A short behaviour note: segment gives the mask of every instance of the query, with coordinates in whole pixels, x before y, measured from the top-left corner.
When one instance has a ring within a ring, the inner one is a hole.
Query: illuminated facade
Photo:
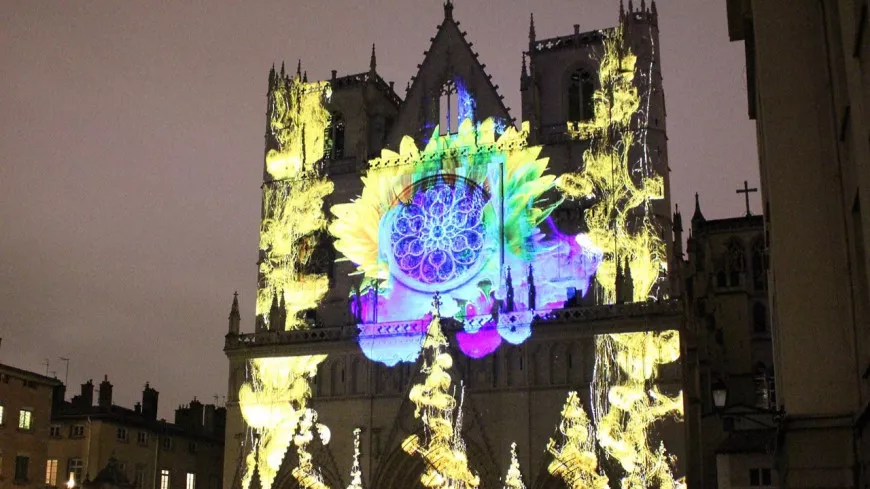
[[[683,326],[683,304],[669,297],[670,212],[656,6],[620,12],[618,27],[537,41],[533,21],[521,73],[523,122],[514,121],[453,17],[453,4],[446,2],[442,24],[403,100],[378,74],[374,50],[366,73],[310,83],[302,70],[270,72],[255,332],[241,334],[238,302],[234,302],[226,344],[230,367],[227,437],[225,489],[269,488],[295,485],[320,489],[363,485],[371,487],[497,487],[504,476],[509,487],[541,487],[589,480],[602,487],[680,486],[685,471],[678,460],[683,446],[680,335]],[[590,467],[581,446],[601,459]],[[566,440],[548,442],[559,427]],[[584,412],[585,424],[564,417]]]

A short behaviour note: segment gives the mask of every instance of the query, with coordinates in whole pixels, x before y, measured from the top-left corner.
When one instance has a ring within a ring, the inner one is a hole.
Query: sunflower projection
[[[311,396],[310,381],[316,374],[318,365],[325,359],[327,355],[310,355],[308,356],[261,358],[250,360],[249,380],[240,387],[238,397],[241,414],[249,429],[248,435],[252,440],[252,446],[246,457],[241,482],[242,489],[249,489],[255,470],[259,473],[261,489],[270,489],[274,481],[288,448],[295,441],[302,460],[308,442],[314,436],[312,431],[317,415],[307,406]],[[304,476],[309,480],[316,481],[319,476],[310,464],[304,466],[300,464],[298,479]]]
[[[605,35],[599,69],[600,88],[593,95],[594,116],[588,122],[568,123],[568,134],[575,139],[589,141],[590,147],[584,152],[582,170],[559,176],[557,186],[566,198],[590,201],[592,206],[583,213],[589,239],[604,252],[595,279],[603,292],[604,304],[627,299],[617,296],[616,284],[621,273],[632,276],[633,288],[627,301],[645,301],[652,295],[654,286],[664,277],[667,265],[666,246],[652,217],[651,200],[664,198],[664,178],[652,168],[644,150],[642,157],[632,159],[632,147],[645,144],[632,127],[632,120],[639,117],[641,97],[634,82],[636,57],[624,41],[623,27],[617,27]]]
[[[324,176],[321,162],[324,154],[324,134],[329,121],[329,114],[324,104],[331,94],[330,84],[326,82],[305,83],[298,74],[294,77],[273,76],[270,91],[270,122],[269,129],[274,148],[268,150],[265,159],[265,180],[263,186],[263,216],[261,224],[259,245],[261,257],[259,267],[261,282],[257,297],[256,312],[269,329],[280,331],[306,328],[301,312],[316,307],[328,291],[329,281],[326,274],[311,270],[307,266],[316,247],[320,245],[327,223],[323,199],[332,193],[335,185]],[[273,313],[277,308],[282,314]]]
[[[440,136],[437,126],[422,151],[409,136],[402,139],[398,153],[386,150],[369,164],[361,195],[352,202],[331,207],[335,219],[329,228],[337,250],[356,265],[363,284],[351,299],[360,328],[360,344],[369,358],[392,366],[400,361],[412,361],[418,356],[426,327],[419,319],[426,313],[432,292],[445,294],[444,314],[464,322],[458,343],[465,354],[477,358],[490,354],[503,342],[519,345],[529,337],[533,310],[563,307],[570,289],[584,295],[601,259],[601,252],[585,235],[567,235],[557,231],[549,214],[562,202],[554,190],[556,177],[547,173],[548,159],[539,157],[543,147],[527,145],[528,125],[519,130],[509,126],[500,133],[493,118],[477,124],[465,118],[455,134]],[[376,324],[394,321],[418,321],[413,326],[386,332]],[[526,312],[509,324],[502,321],[503,313]],[[379,345],[392,345],[388,352]]]

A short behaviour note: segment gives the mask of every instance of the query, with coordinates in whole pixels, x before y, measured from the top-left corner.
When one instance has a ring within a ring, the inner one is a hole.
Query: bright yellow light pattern
[[[301,329],[305,327],[299,312],[315,307],[328,291],[329,281],[325,274],[305,273],[305,267],[319,242],[318,233],[326,228],[327,221],[323,211],[323,199],[334,191],[334,184],[322,176],[322,171],[317,164],[324,156],[324,134],[329,121],[329,114],[324,105],[331,93],[329,82],[306,83],[297,78],[278,78],[270,93],[271,109],[270,129],[278,148],[269,150],[266,156],[266,170],[270,179],[263,185],[263,217],[260,230],[260,248],[262,255],[259,271],[263,280],[257,295],[256,312],[268,324],[270,307],[276,294],[285,301],[285,325],[269,325],[271,329],[286,330]]]
[[[298,466],[292,469],[292,474],[302,489],[330,489],[324,482],[319,470],[314,466],[312,454],[308,451],[308,446],[314,437],[314,427],[317,419],[317,415],[315,411],[311,409],[305,409],[299,423],[299,428],[298,432],[294,438],[294,443],[297,449]]]
[[[596,338],[596,377],[594,385],[598,443],[608,457],[617,461],[626,473],[621,482],[623,488],[637,488],[656,487],[667,489],[686,486],[683,481],[675,480],[672,469],[676,457],[667,454],[662,442],[656,447],[651,446],[649,438],[651,425],[668,417],[681,418],[683,413],[683,401],[682,392],[672,397],[661,392],[656,382],[659,366],[677,361],[680,356],[680,340],[678,331],[664,331],[601,335]]]
[[[426,429],[426,440],[421,440],[417,434],[411,435],[403,441],[402,448],[411,455],[418,454],[426,461],[426,468],[421,477],[422,484],[429,488],[474,489],[478,487],[480,481],[478,476],[470,470],[464,444],[461,437],[461,411],[454,426],[453,415],[458,406],[456,400],[449,392],[452,382],[449,372],[453,362],[452,357],[444,350],[448,343],[440,325],[440,318],[436,315],[429,324],[423,347],[424,360],[422,371],[425,375],[424,383],[413,385],[409,397],[416,406],[415,416],[422,419]]]
[[[594,203],[584,214],[589,236],[596,246],[604,250],[604,257],[595,277],[603,290],[605,303],[616,302],[617,264],[627,262],[634,284],[633,295],[635,301],[646,301],[656,281],[662,277],[667,265],[665,245],[651,219],[649,201],[664,198],[664,178],[647,169],[633,176],[629,158],[629,150],[636,141],[630,124],[640,105],[640,97],[634,83],[636,58],[624,42],[622,27],[617,27],[604,41],[604,50],[599,69],[600,88],[594,93],[594,117],[588,122],[568,123],[568,131],[571,137],[590,141],[590,146],[584,153],[582,171],[560,175],[556,185],[568,198],[592,198]]]
[[[525,489],[526,487],[523,482],[518,458],[516,449],[517,445],[515,441],[511,445],[511,461],[506,476],[505,475],[504,489]]]
[[[242,489],[249,489],[255,469],[258,469],[261,489],[270,489],[289,445],[298,431],[301,436],[313,436],[311,429],[314,415],[307,407],[308,400],[311,396],[310,381],[316,374],[317,367],[327,355],[310,355],[308,356],[261,358],[250,360],[250,381],[243,384],[239,392],[239,404],[242,416],[254,435],[254,443],[246,458],[246,469],[241,481]]]
[[[361,428],[355,428],[353,432],[354,438],[354,451],[353,462],[350,474],[350,483],[347,489],[363,489],[362,482],[362,474],[359,461],[360,455],[360,438]]]
[[[323,102],[331,97],[331,86],[329,82],[304,82],[298,75],[290,78],[278,77],[270,92],[270,130],[279,148],[269,150],[266,155],[266,170],[273,180],[281,180],[296,177],[310,169],[312,165],[322,159],[324,154],[324,136],[329,123],[330,115]]]
[[[562,200],[548,204],[545,208],[529,205],[555,185],[555,175],[545,175],[548,158],[538,158],[543,147],[527,145],[529,126],[525,121],[520,131],[508,126],[500,136],[496,136],[496,122],[490,118],[475,126],[471,119],[466,119],[460,124],[457,134],[440,136],[438,126],[423,151],[419,150],[412,137],[406,136],[401,141],[398,153],[384,149],[380,157],[371,160],[368,174],[362,178],[363,188],[361,196],[350,203],[332,206],[331,211],[337,217],[328,229],[336,239],[335,248],[351,261],[358,264],[359,270],[369,279],[390,280],[388,262],[379,259],[379,226],[381,218],[396,202],[403,191],[423,177],[439,174],[457,174],[485,187],[489,185],[488,174],[492,162],[503,162],[505,178],[504,191],[504,207],[509,214],[504,216],[504,241],[506,249],[518,256],[526,256],[525,242],[535,229]]]
[[[549,441],[547,448],[554,458],[548,467],[548,471],[555,476],[561,477],[570,489],[605,489],[609,487],[608,478],[599,471],[594,434],[594,430],[576,392],[570,392],[562,412],[562,421],[558,427],[563,439],[560,443],[553,439]]]

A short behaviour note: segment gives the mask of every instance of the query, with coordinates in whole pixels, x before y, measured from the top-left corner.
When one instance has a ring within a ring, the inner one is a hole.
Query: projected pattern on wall
[[[329,224],[322,204],[334,187],[320,170],[330,85],[280,77],[270,91],[271,132],[278,147],[267,153],[261,234],[261,284],[257,299],[257,316],[270,319],[269,330],[306,329],[300,313],[318,305],[330,285],[325,275],[306,272],[305,266],[326,227],[336,239],[335,249],[355,264],[362,283],[351,296],[362,351],[372,360],[389,365],[417,359],[424,348],[423,382],[413,387],[409,396],[427,430],[404,440],[403,449],[428,461],[421,480],[428,487],[477,487],[480,482],[465,453],[461,437],[462,406],[450,392],[452,357],[444,350],[448,340],[441,330],[441,315],[461,321],[464,329],[456,334],[457,345],[467,355],[478,359],[494,351],[504,341],[519,345],[529,337],[536,312],[565,306],[567,289],[585,296],[594,280],[602,290],[604,303],[620,299],[618,276],[629,275],[634,281],[629,300],[646,301],[665,271],[665,247],[650,217],[650,200],[663,197],[663,179],[644,160],[634,161],[629,153],[636,142],[630,127],[641,103],[633,79],[635,61],[618,29],[606,34],[592,121],[569,125],[569,134],[591,142],[576,172],[549,176],[546,158],[540,158],[542,147],[527,145],[528,127],[502,129],[493,119],[473,122],[474,100],[458,82],[463,119],[455,134],[440,136],[437,125],[422,151],[409,136],[402,139],[398,153],[387,150],[370,162],[359,198],[331,208],[335,219]],[[559,427],[562,439],[547,446],[553,460],[548,469],[571,487],[610,487],[599,460],[602,456],[619,464],[621,487],[679,487],[672,474],[673,458],[650,441],[650,428],[657,420],[682,415],[682,397],[665,395],[655,384],[659,367],[679,359],[679,334],[673,331],[598,335],[590,417],[574,392],[569,395]],[[242,414],[252,433],[241,486],[248,489],[256,468],[263,489],[270,489],[290,443],[295,444],[299,465],[291,472],[302,488],[326,488],[308,448],[316,433],[328,439],[328,429],[317,424],[317,414],[308,406],[312,379],[325,354],[251,360],[249,376],[238,395]],[[593,204],[583,214],[588,233],[568,236],[559,231],[550,214],[565,199],[583,199]],[[514,488],[523,481],[515,457],[508,475]],[[427,312],[432,295],[444,294],[433,316]]]
[[[566,235],[557,231],[549,215],[562,201],[555,189],[556,176],[547,174],[547,158],[540,158],[541,146],[527,146],[528,125],[518,131],[511,126],[498,135],[495,121],[489,118],[477,125],[465,118],[455,134],[439,136],[437,127],[422,151],[409,136],[402,140],[398,154],[385,149],[380,157],[371,161],[359,199],[331,207],[336,218],[328,230],[336,237],[336,249],[355,264],[363,278],[359,296],[353,299],[360,324],[360,344],[368,358],[388,364],[417,359],[425,330],[425,322],[400,332],[385,333],[377,323],[418,320],[428,307],[433,292],[444,294],[443,314],[463,321],[464,331],[457,337],[462,351],[475,359],[490,353],[504,341],[518,345],[530,336],[531,311],[563,307],[569,288],[585,294],[601,259],[601,252],[585,235]],[[525,319],[508,324],[499,321],[499,312],[529,311]]]

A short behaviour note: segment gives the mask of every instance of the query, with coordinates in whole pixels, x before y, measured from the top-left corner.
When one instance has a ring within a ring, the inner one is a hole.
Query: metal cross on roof
[[[736,190],[737,194],[743,193],[745,197],[746,212],[746,216],[751,216],[751,213],[749,199],[749,193],[758,192],[757,188],[748,188],[748,182],[744,180],[744,188]]]

